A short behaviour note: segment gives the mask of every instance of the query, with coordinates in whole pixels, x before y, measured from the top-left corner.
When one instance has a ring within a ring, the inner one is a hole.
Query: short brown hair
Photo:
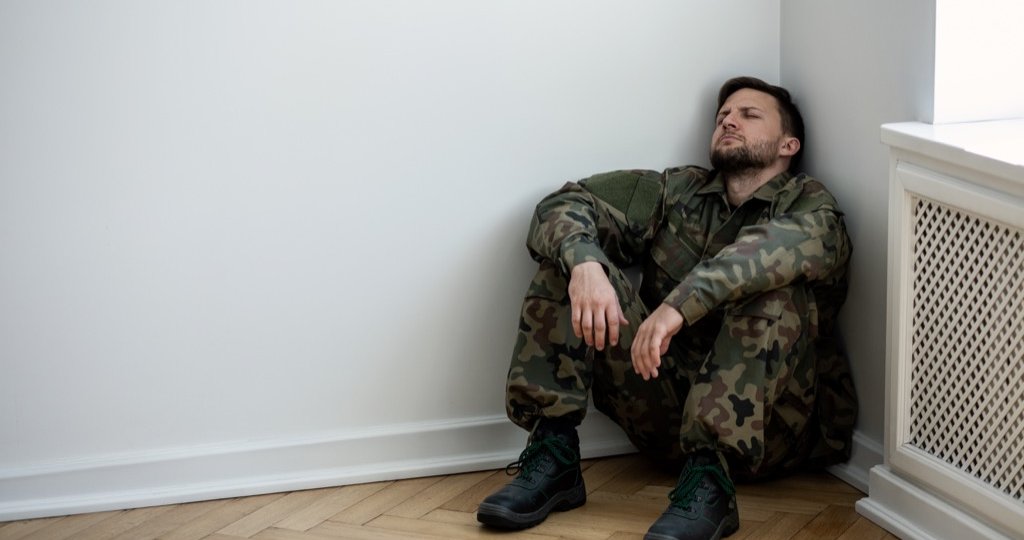
[[[799,140],[801,144],[800,149],[792,156],[789,169],[794,170],[803,155],[804,143],[804,124],[801,114],[792,99],[789,91],[779,86],[772,85],[758,78],[744,76],[730,79],[723,84],[719,92],[717,113],[729,97],[738,90],[746,88],[762,92],[771,95],[776,99],[781,118],[781,125],[783,132]]]

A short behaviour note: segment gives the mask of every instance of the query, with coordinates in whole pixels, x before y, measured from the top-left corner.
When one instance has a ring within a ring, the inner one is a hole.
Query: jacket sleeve
[[[573,267],[581,262],[596,261],[607,267],[609,263],[624,266],[632,265],[647,249],[663,213],[664,179],[663,174],[653,171],[616,171],[590,177],[577,183],[571,182],[544,199],[537,205],[530,227],[527,243],[531,256],[538,261],[547,259],[558,263],[567,276]]]
[[[717,255],[698,264],[663,301],[681,312],[688,324],[693,324],[719,305],[758,293],[786,286],[798,280],[816,281],[825,278],[847,262],[850,252],[850,244],[840,212],[829,194],[823,188],[803,204],[797,204],[787,212],[777,216],[766,223],[744,227],[734,243],[722,249]],[[813,208],[803,208],[808,202],[813,204]]]

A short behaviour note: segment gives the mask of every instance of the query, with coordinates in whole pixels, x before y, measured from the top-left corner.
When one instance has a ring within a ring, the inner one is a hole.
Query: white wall
[[[480,427],[503,430],[503,385],[520,298],[533,267],[522,244],[533,203],[565,181],[612,168],[665,166],[704,161],[718,84],[733,74],[779,79],[779,0],[586,2],[436,0],[250,1],[11,0],[0,6],[0,519],[412,474],[505,461],[517,450],[518,439],[463,450],[472,455],[457,463],[443,461],[449,449],[430,434],[462,433],[461,444],[479,443]],[[861,234],[861,256],[871,254]]]
[[[873,0],[822,2],[814,0],[785,0],[782,4],[781,81],[794,92],[807,123],[806,170],[826,183],[839,199],[854,246],[850,294],[840,320],[860,400],[859,449],[871,448],[873,452],[853,458],[862,471],[881,461],[881,444],[883,435],[888,194],[888,150],[880,141],[880,125],[887,122],[927,119],[931,113],[934,54],[934,0],[901,1]]]

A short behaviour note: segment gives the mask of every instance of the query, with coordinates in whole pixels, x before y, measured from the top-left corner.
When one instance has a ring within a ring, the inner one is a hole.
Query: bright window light
[[[1024,0],[936,0],[936,26],[934,124],[1015,118],[1024,118],[1024,31],[1020,28],[1024,18]]]

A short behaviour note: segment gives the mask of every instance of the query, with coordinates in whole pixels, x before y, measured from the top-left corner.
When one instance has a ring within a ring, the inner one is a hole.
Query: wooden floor
[[[588,490],[588,504],[571,512],[555,513],[537,527],[519,533],[503,533],[481,528],[475,519],[476,506],[482,498],[508,481],[504,471],[491,471],[377,483],[184,504],[0,523],[0,540],[187,539],[234,540],[245,537],[266,540],[322,540],[343,538],[353,540],[506,538],[511,539],[573,539],[616,540],[639,539],[668,503],[667,495],[676,478],[652,468],[635,455],[584,461],[584,475]],[[742,485],[737,489],[742,528],[729,539],[875,540],[896,538],[855,513],[853,505],[863,494],[828,474],[807,474],[769,483]]]

